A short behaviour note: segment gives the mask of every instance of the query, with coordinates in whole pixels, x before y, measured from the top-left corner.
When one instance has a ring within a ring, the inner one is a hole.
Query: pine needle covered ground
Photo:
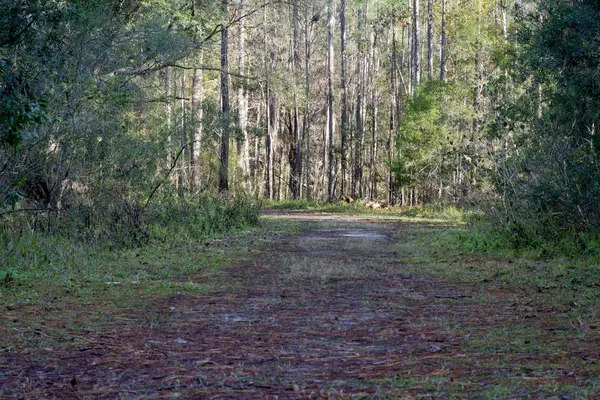
[[[119,280],[69,290],[28,303],[9,294],[2,298],[0,372],[0,397],[117,398],[221,398],[226,399],[296,398],[543,398],[570,399],[594,398],[600,390],[600,324],[598,301],[599,287],[574,278],[568,266],[514,258],[463,253],[455,247],[445,245],[444,235],[461,228],[447,221],[417,220],[385,214],[351,215],[287,211],[266,211],[259,228],[197,243],[122,257],[120,262],[136,264],[137,276],[125,275]]]

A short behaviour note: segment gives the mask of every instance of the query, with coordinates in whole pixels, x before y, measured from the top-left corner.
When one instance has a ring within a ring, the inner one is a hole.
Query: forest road
[[[141,313],[128,314],[129,322],[124,329],[82,334],[79,344],[56,355],[54,362],[61,366],[40,364],[33,353],[13,362],[21,364],[20,381],[28,380],[30,392],[23,397],[93,398],[288,399],[365,398],[415,399],[432,398],[525,398],[548,394],[553,389],[559,398],[594,398],[569,394],[590,383],[599,366],[585,362],[597,358],[593,342],[586,347],[569,339],[574,330],[551,309],[543,309],[517,291],[484,289],[472,284],[451,283],[419,271],[422,263],[432,263],[418,249],[399,245],[443,228],[440,224],[337,215],[266,211],[267,220],[292,221],[299,230],[263,241],[258,248],[240,252],[225,272],[229,287],[207,295],[182,295],[159,298]],[[526,315],[532,308],[544,318]]]

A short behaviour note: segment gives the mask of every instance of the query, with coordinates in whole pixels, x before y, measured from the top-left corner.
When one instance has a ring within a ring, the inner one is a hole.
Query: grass
[[[0,265],[0,303],[35,303],[67,293],[81,295],[99,290],[144,294],[197,293],[209,291],[211,285],[189,283],[184,284],[180,281],[189,275],[216,277],[226,257],[225,251],[219,250],[227,232],[235,232],[257,222],[260,209],[258,204],[244,199],[218,202],[210,199],[200,204],[186,203],[160,204],[148,210],[132,224],[129,218],[133,207],[114,210],[101,223],[101,218],[87,208],[55,217],[47,215],[48,225],[53,217],[54,228],[50,231],[26,229],[27,219],[3,220],[5,230],[0,235],[0,256],[2,261]],[[111,221],[118,218],[117,227],[111,233]],[[235,236],[229,235],[228,241],[235,241]],[[140,236],[146,238],[139,243]]]
[[[279,210],[293,210],[311,212],[328,213],[350,215],[363,215],[371,217],[393,219],[401,218],[406,221],[418,221],[427,220],[433,222],[447,222],[461,224],[470,219],[475,218],[480,214],[477,212],[469,212],[453,206],[448,207],[444,207],[437,205],[430,205],[410,207],[391,206],[391,207],[373,209],[366,206],[366,202],[360,200],[350,203],[344,201],[332,202],[333,203],[301,200],[271,201],[267,200],[263,202],[264,208]]]
[[[48,237],[32,234],[18,242],[15,246],[8,261],[14,267],[5,273],[1,289],[0,305],[30,304],[42,303],[64,295],[92,298],[100,294],[113,298],[129,294],[133,296],[189,294],[206,293],[224,288],[220,280],[222,269],[240,254],[251,252],[251,246],[266,236],[257,236],[260,228],[247,228],[232,233],[216,235],[192,242],[157,242],[137,248],[114,251],[96,248],[80,243],[73,243],[59,237]],[[265,222],[274,234],[281,225]]]

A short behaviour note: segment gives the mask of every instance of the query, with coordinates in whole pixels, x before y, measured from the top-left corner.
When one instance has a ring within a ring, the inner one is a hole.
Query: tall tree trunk
[[[185,71],[182,71],[181,83],[180,92],[181,101],[180,105],[181,109],[180,134],[180,145],[184,152],[184,158],[179,162],[180,166],[178,172],[178,193],[180,197],[184,197],[185,188],[186,168],[186,164],[185,160],[189,158],[189,148],[187,145],[186,118],[185,75],[186,77]]]
[[[500,0],[500,7],[502,23],[502,29],[503,37],[506,41],[508,37],[507,28],[507,14],[506,7],[504,3],[504,0]],[[600,5],[600,0],[598,0],[598,1]]]
[[[363,26],[364,10],[361,6],[358,11],[357,22],[357,30],[358,34],[357,45],[359,51],[356,58],[356,77],[357,81],[356,88],[356,105],[355,116],[356,128],[354,138],[353,174],[351,196],[355,198],[360,197],[360,190],[361,186],[363,162],[362,157],[362,145],[364,130],[363,110],[364,80],[364,69],[363,62],[364,58],[363,45]]]
[[[413,63],[412,68],[412,94],[414,95],[416,89],[420,84],[421,66],[419,49],[420,39],[420,30],[419,26],[420,22],[419,9],[419,0],[413,0],[413,26],[412,31],[413,35],[412,44],[412,59]]]
[[[203,95],[203,73],[202,69],[194,69],[194,73],[192,83],[192,127],[194,131],[194,139],[192,147],[191,163],[191,187],[194,189],[198,188],[200,184],[200,164],[201,158],[200,154],[202,146],[202,138],[203,134],[202,125],[203,111],[202,107]],[[199,63],[202,64],[203,58],[203,51],[200,55]]]
[[[274,160],[275,138],[277,130],[278,117],[277,116],[277,98],[276,94],[269,85],[269,79],[267,76],[267,126],[266,149],[266,194],[272,201],[274,194]],[[271,71],[275,70],[276,60],[274,51],[271,51],[270,56],[270,69]]]
[[[304,129],[306,141],[306,198],[309,202],[311,199],[311,163],[310,134],[311,126],[310,103],[310,59],[311,55],[310,42],[311,26],[309,23],[309,6],[307,2],[305,6],[305,82],[305,111],[304,116],[305,120]]]
[[[442,8],[442,12],[441,35],[441,44],[440,49],[441,47],[440,62],[440,80],[444,81],[446,77],[446,53],[447,49],[446,26],[446,0],[441,0]]]
[[[261,156],[260,151],[260,146],[263,139],[255,133],[252,138],[252,153],[253,151],[250,164],[250,172],[252,179],[253,187],[253,191],[257,196],[261,196],[264,188],[261,184],[260,163]],[[263,117],[262,108],[263,104],[266,105],[266,90],[261,90],[261,101],[257,101],[256,114],[256,127],[261,126],[261,122]]]
[[[370,181],[370,195],[371,199],[377,199],[377,171],[378,131],[377,127],[378,107],[377,82],[377,77],[379,70],[379,62],[376,49],[377,45],[377,32],[374,26],[371,33],[371,71],[370,75],[371,79],[371,108],[372,112],[371,119],[371,126],[372,138],[370,160],[370,170],[371,174]]]
[[[292,47],[292,65],[293,87],[293,100],[292,127],[292,137],[294,138],[295,150],[294,163],[291,167],[292,171],[292,195],[294,199],[299,199],[301,195],[302,151],[302,136],[299,127],[299,112],[297,99],[296,76],[299,60],[299,55],[298,40],[299,36],[298,15],[298,0],[292,0],[292,24],[293,28]]]
[[[341,182],[340,189],[342,195],[345,195],[346,189],[347,152],[348,127],[347,102],[347,90],[346,67],[346,0],[341,0],[340,11],[340,36],[341,58],[341,83],[340,81],[341,89],[341,154]]]
[[[263,53],[264,67],[266,75],[266,81],[264,93],[265,109],[265,120],[267,129],[265,141],[265,190],[265,197],[272,200],[274,192],[273,181],[274,176],[273,171],[274,166],[273,163],[274,159],[273,152],[273,141],[274,137],[272,115],[274,114],[271,105],[270,73],[274,66],[275,59],[272,51],[268,52],[267,31],[267,7],[263,7],[263,12]],[[257,151],[256,164],[258,169],[259,162],[258,156],[261,152]],[[257,138],[257,148],[260,142]],[[270,53],[270,58],[266,56]]]
[[[274,120],[273,122],[274,107],[271,106],[273,102],[270,93],[270,89],[267,85],[265,100],[266,99],[267,126],[266,143],[265,149],[266,153],[265,172],[265,196],[272,201],[273,197],[273,141],[274,135],[273,130]]]
[[[334,172],[334,116],[333,101],[334,97],[333,86],[334,62],[333,33],[335,20],[334,19],[334,4],[333,0],[328,0],[328,33],[327,37],[328,47],[328,96],[327,100],[328,116],[327,140],[328,156],[328,199],[331,203],[334,199],[334,181],[335,177]]]
[[[428,17],[427,38],[428,42],[427,43],[427,49],[428,59],[427,57],[428,64],[427,69],[428,67],[428,80],[431,80],[433,76],[433,25],[433,0],[428,0]]]
[[[172,128],[173,130],[172,121],[173,119],[171,85],[171,67],[167,67],[165,70],[165,84],[165,109],[167,124],[167,155],[166,153],[167,161],[167,168],[170,169],[172,165]]]
[[[395,189],[394,184],[394,175],[391,166],[394,159],[395,137],[397,122],[400,112],[398,83],[397,74],[398,70],[397,61],[397,51],[396,28],[392,26],[392,58],[391,77],[393,94],[392,99],[392,103],[390,107],[390,119],[388,141],[387,145],[388,151],[388,201],[390,205],[394,205],[394,193]]]
[[[247,131],[248,115],[248,96],[246,92],[246,80],[242,78],[242,80],[237,92],[238,102],[238,114],[239,124],[242,136],[240,140],[244,142],[238,144],[239,167],[241,168],[243,177],[243,182],[248,182],[249,172],[249,140]],[[245,30],[244,21],[243,19],[239,21],[238,54],[238,71],[240,75],[244,75],[245,69]],[[239,0],[239,10],[240,14],[244,14],[244,0]]]
[[[228,179],[229,137],[230,136],[229,119],[229,86],[228,63],[228,37],[229,29],[228,25],[229,21],[228,0],[222,0],[221,6],[225,21],[222,27],[221,36],[221,71],[220,75],[221,97],[221,117],[223,126],[221,133],[220,159],[219,178],[219,192],[225,192],[229,190]]]

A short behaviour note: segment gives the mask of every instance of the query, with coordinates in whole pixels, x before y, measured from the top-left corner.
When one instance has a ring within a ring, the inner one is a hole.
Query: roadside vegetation
[[[182,202],[178,199],[158,199],[145,209],[128,203],[112,204],[104,209],[80,207],[75,211],[58,213],[42,211],[36,214],[8,212],[1,216],[2,228],[0,239],[0,291],[3,295],[0,302],[25,303],[51,300],[56,295],[94,291],[99,296],[111,288],[133,290],[139,294],[157,292],[195,292],[204,290],[215,283],[208,280],[205,286],[184,281],[174,282],[202,269],[214,270],[224,259],[217,260],[209,254],[198,266],[196,250],[207,251],[214,240],[257,224],[261,209],[261,202],[239,196],[231,199],[207,197],[196,201]]]

